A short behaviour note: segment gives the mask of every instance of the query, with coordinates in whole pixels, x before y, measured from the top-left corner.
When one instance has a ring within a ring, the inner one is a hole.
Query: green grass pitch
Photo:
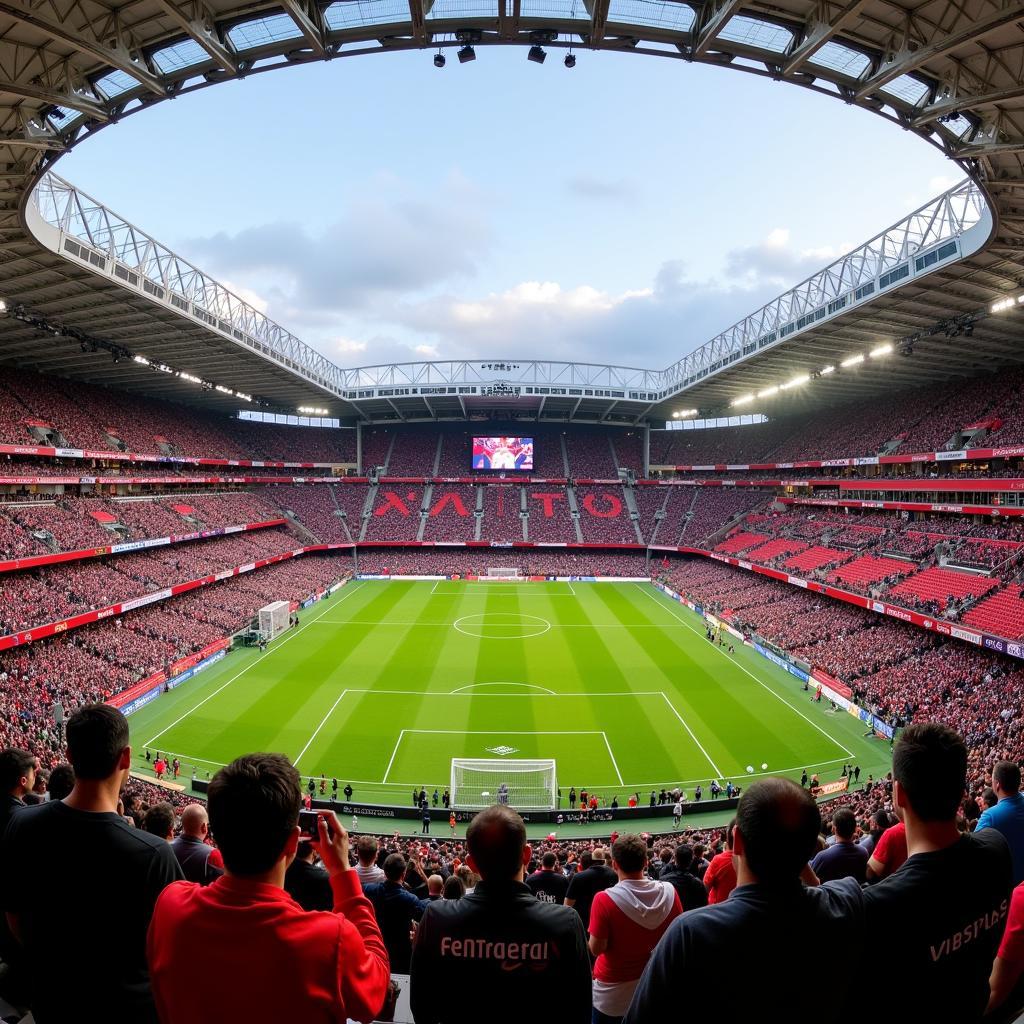
[[[798,777],[803,768],[834,780],[846,761],[878,776],[889,769],[889,744],[865,738],[859,721],[811,701],[798,680],[738,643],[734,655],[706,641],[701,618],[645,583],[500,583],[354,580],[329,599],[302,612],[300,626],[279,637],[266,652],[240,651],[130,717],[137,767],[144,767],[146,748],[181,758],[184,777],[205,776],[240,754],[258,750],[284,752],[304,774],[352,784],[355,800],[409,805],[413,788],[445,788],[453,757],[494,758],[493,748],[511,748],[507,758],[555,758],[559,785],[567,796],[570,785],[625,802],[637,790],[646,804],[651,790],[682,784],[692,800],[695,784],[718,780],[750,781],[746,768]]]

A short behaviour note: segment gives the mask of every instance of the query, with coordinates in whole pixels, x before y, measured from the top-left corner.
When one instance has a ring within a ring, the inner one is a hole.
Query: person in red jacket
[[[162,1024],[219,1024],[231,1020],[250,1022],[297,1020],[312,1024],[352,1020],[367,1022],[376,1018],[388,994],[390,970],[386,949],[369,900],[364,897],[358,877],[349,867],[349,837],[332,811],[320,811],[314,845],[327,868],[334,901],[333,911],[304,911],[283,889],[286,870],[295,857],[299,839],[300,779],[294,767],[280,754],[249,754],[220,770],[211,782],[208,795],[210,823],[223,857],[225,874],[206,887],[183,881],[168,886],[157,901],[148,933],[147,951],[154,996]]]
[[[733,860],[733,822],[729,823],[726,832],[726,849],[713,857],[703,878],[703,882],[708,891],[708,904],[713,904],[725,901],[737,884],[737,875]]]

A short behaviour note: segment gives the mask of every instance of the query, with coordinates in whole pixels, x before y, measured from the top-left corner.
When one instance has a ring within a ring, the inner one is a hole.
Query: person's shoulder
[[[194,902],[196,897],[202,894],[204,888],[198,883],[179,879],[172,882],[163,889],[157,898],[154,911],[154,916],[163,918],[180,916],[187,911]]]
[[[858,912],[863,908],[865,891],[860,882],[850,876],[840,879],[826,882],[819,886],[806,887],[804,891],[807,898],[814,903],[823,911],[836,911],[842,913]]]
[[[965,837],[976,852],[989,859],[996,860],[1004,860],[1010,858],[1010,848],[1005,836],[997,828],[987,828],[982,830],[967,834]]]

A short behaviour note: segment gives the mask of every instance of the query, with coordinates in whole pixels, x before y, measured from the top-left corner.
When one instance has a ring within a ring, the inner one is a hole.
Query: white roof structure
[[[792,385],[786,411],[1020,362],[1024,356],[1016,313],[991,314],[992,305],[1024,290],[1024,75],[1024,3],[977,0],[900,3],[884,0],[679,3],[672,0],[470,0],[291,0],[265,5],[217,0],[140,0],[117,8],[92,0],[52,0],[46,5],[0,0],[0,293],[10,312],[0,320],[0,361],[226,409],[239,408],[238,391],[282,412],[313,404],[351,422],[515,414],[543,420],[663,421],[681,407],[721,413],[746,396]],[[666,368],[649,369],[528,361],[421,363],[347,369],[336,366],[154,240],[51,172],[60,155],[95,132],[170,96],[298,62],[468,43],[590,47],[705,63],[798,85],[868,109],[939,148],[961,167],[969,179],[709,341]],[[889,343],[913,358],[873,360],[822,375],[821,371]],[[769,404],[744,406],[744,411],[772,411]]]

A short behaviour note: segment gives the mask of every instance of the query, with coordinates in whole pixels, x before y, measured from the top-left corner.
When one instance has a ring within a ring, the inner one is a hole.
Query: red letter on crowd
[[[544,493],[530,493],[532,498],[541,502],[543,506],[543,513],[545,518],[554,518],[553,504],[555,500],[561,501],[565,500],[565,492],[546,492]]]
[[[583,498],[583,506],[592,516],[608,519],[618,517],[622,511],[622,501],[614,495],[603,491],[600,495],[588,494]],[[600,509],[595,505],[599,496],[606,504],[605,509]]]
[[[457,493],[447,493],[442,496],[433,506],[430,510],[429,517],[434,517],[448,505],[452,505],[456,513],[463,518],[469,515],[461,498]]]
[[[398,511],[402,516],[407,517],[410,515],[410,510],[398,495],[392,491],[386,491],[383,495],[383,504],[379,505],[374,511],[374,516],[380,517],[392,510]]]

